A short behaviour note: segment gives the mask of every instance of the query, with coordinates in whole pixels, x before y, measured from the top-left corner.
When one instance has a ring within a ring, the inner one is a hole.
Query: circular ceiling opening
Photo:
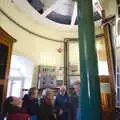
[[[28,1],[32,6],[33,7],[40,13],[40,15],[44,17],[57,23],[69,25],[77,25],[77,4],[76,0],[28,0]],[[98,0],[93,0],[93,13],[94,21],[100,20],[101,18],[101,14],[102,8]]]

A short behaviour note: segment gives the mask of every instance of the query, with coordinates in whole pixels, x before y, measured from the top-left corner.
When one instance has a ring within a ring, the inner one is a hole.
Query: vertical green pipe
[[[67,88],[67,91],[69,91],[68,82],[68,67],[69,69],[68,64],[68,60],[69,56],[68,51],[69,51],[68,46],[68,40],[66,38],[64,41],[64,84]]]
[[[100,120],[100,111],[101,113],[100,106],[100,86],[98,72],[97,56],[96,52],[95,41],[95,34],[93,17],[93,13],[92,0],[78,0],[78,26],[79,40],[78,38],[79,44],[80,62],[80,77],[81,81],[80,92],[80,120]]]

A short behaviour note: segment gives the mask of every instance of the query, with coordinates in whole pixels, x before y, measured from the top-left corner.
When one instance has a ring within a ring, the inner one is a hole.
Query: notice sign
[[[111,83],[100,83],[100,89],[101,93],[111,94],[109,93],[111,93],[110,84]]]

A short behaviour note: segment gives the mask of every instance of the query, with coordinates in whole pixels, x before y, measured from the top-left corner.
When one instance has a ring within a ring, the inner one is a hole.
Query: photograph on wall
[[[72,64],[74,65],[69,65],[69,75],[80,75],[79,66],[79,65]]]

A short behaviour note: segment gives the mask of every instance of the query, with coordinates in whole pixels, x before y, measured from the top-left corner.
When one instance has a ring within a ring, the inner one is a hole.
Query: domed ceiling
[[[57,23],[69,25],[77,25],[77,4],[76,0],[28,0],[28,1],[32,6],[34,8],[40,13],[40,15],[48,19]],[[94,17],[93,15],[95,21],[100,20],[101,18],[101,12],[102,8],[98,0],[93,0],[93,13]]]

